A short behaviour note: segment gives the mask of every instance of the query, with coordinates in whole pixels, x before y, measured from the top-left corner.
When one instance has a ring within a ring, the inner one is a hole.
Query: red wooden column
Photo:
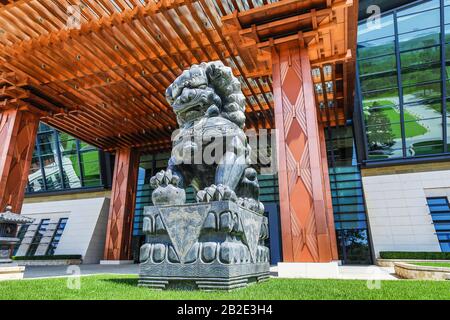
[[[337,259],[337,253],[328,174],[328,168],[325,151],[324,136],[318,123],[310,63],[307,51],[299,46],[298,41],[274,47],[272,52],[273,66],[273,80],[275,111],[275,123],[277,130],[278,170],[283,253],[283,262],[329,262]]]
[[[35,144],[37,131],[39,123],[39,116],[30,112],[14,109],[11,109],[0,112],[0,211],[3,211],[7,205],[11,205],[14,213],[20,213],[22,207],[30,166]]]
[[[129,148],[116,150],[115,163],[111,200],[108,223],[105,247],[104,256],[104,260],[130,260],[132,257],[131,242],[132,241],[133,221],[136,197],[139,158],[139,154],[136,150]]]

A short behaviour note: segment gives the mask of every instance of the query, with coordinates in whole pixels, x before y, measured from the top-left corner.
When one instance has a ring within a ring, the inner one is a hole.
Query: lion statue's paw
[[[264,210],[265,210],[264,206],[261,202],[256,200],[252,198],[246,198],[239,197],[237,201],[237,204],[243,207],[256,212],[260,214],[264,214]]]
[[[175,205],[184,204],[186,200],[185,190],[178,187],[179,182],[180,178],[169,169],[165,171],[163,169],[150,179],[150,186],[155,189],[152,194],[152,198],[153,204],[158,205]]]
[[[198,191],[196,196],[197,202],[225,201],[228,200],[236,202],[237,201],[237,197],[234,191],[230,188],[228,186],[220,184],[216,186],[214,184],[202,190]]]

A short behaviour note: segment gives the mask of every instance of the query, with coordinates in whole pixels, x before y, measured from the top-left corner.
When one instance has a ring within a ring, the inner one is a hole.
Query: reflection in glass
[[[438,27],[436,28],[426,29],[399,35],[399,47],[400,51],[410,50],[415,49],[432,46],[440,44],[440,28]]]
[[[27,192],[47,191],[78,188],[85,186],[91,187],[96,186],[102,186],[102,180],[100,174],[99,151],[90,145],[83,143],[67,134],[59,132],[45,124],[40,124],[30,171]]]
[[[380,160],[401,157],[410,157],[443,153],[444,151],[443,123],[442,88],[441,74],[440,1],[435,0],[415,3],[396,11],[398,35],[390,34],[378,37],[367,37],[372,32],[364,27],[365,22],[361,22],[359,30],[365,35],[358,38],[358,62],[363,116],[366,128],[368,160]],[[400,61],[396,61],[397,55],[393,54],[396,36],[399,43]],[[446,46],[448,68],[450,69],[450,45]],[[450,7],[444,8],[447,23],[449,21]],[[445,27],[448,32],[445,37],[450,40],[450,25]],[[401,100],[397,88],[399,84],[403,93]],[[393,25],[392,12],[387,19]],[[445,91],[450,92],[450,80]],[[450,6],[450,0],[446,0],[446,5]],[[445,76],[450,77],[449,70]]]
[[[361,89],[362,92],[365,93],[370,91],[381,90],[381,89],[394,88],[397,86],[397,76],[396,72],[393,71],[389,72],[378,73],[374,74],[360,77]]]
[[[373,57],[390,54],[394,54],[395,50],[395,39],[392,35],[392,37],[388,37],[379,39],[372,40],[364,42],[359,42],[357,46],[357,53],[360,59],[363,59]]]
[[[345,264],[371,264],[371,256],[369,242],[367,235],[367,220],[362,189],[361,174],[357,165],[353,136],[351,127],[342,127],[326,130],[326,142],[328,159],[330,183],[331,188],[336,234],[338,242],[338,249],[339,259]]]
[[[100,165],[99,158],[99,154],[97,150],[93,150],[91,151],[83,152],[79,155],[81,155],[81,160],[83,171],[83,178],[84,186],[95,186],[101,183],[100,171],[99,167]]]
[[[371,74],[396,70],[396,64],[395,55],[381,56],[383,57],[372,58],[359,61],[359,67],[360,75],[364,75]]]
[[[47,251],[46,255],[54,255],[55,252],[57,248],[63,233],[68,220],[68,218],[61,218],[59,221],[52,239],[48,248]]]
[[[441,65],[440,60],[440,46],[430,47],[432,48],[420,49],[401,53],[402,81],[404,85],[412,84],[422,82],[426,82],[436,80],[440,80],[441,77],[440,72]]]
[[[443,152],[442,125],[442,118],[436,118],[432,119],[429,119],[413,121],[405,121],[405,130],[407,155],[410,156],[429,154],[437,154]]]
[[[38,227],[34,236],[33,237],[29,247],[26,253],[26,256],[34,256],[38,248],[42,238],[43,238],[50,222],[50,219],[42,219]]]
[[[419,12],[423,12],[440,6],[440,0],[430,0],[426,1],[421,1],[418,3],[412,6],[402,9],[398,11],[398,15],[399,17]],[[444,0],[447,1],[449,0]]]
[[[370,251],[368,244],[368,234],[367,229],[354,229],[352,230],[346,229],[342,230],[338,230],[336,234],[337,234],[338,251],[340,258],[346,261],[346,264],[371,264]]]
[[[450,252],[450,206],[447,197],[437,197],[433,198],[429,197],[427,201],[432,218],[436,233],[442,252]]]
[[[402,16],[401,10],[398,14],[398,20],[397,18],[398,26],[398,30],[399,34],[401,34],[409,32],[432,27],[439,26],[440,22],[440,8],[426,11],[419,11],[416,13],[405,16]]]
[[[358,29],[358,42],[364,42],[369,40],[376,39],[393,35],[394,33],[393,14],[389,14],[381,17],[380,22],[379,26],[372,24],[378,21],[365,21],[359,24]]]
[[[441,96],[441,82],[435,82],[433,83],[420,84],[414,85],[404,86],[403,91],[403,95],[404,103],[408,103],[412,101],[427,99],[439,99]]]

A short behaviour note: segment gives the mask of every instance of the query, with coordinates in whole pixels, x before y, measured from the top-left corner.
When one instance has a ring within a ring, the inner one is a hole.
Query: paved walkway
[[[75,269],[78,267],[81,275],[109,274],[138,274],[139,264],[117,265],[109,265],[91,264],[93,265],[85,264],[87,265],[73,266],[27,266],[24,274],[24,278],[36,278],[59,277],[64,277],[73,274],[79,270]]]
[[[396,280],[393,268],[386,268],[375,266],[340,266],[337,279],[349,279],[372,280]],[[25,271],[24,278],[30,279],[35,278],[62,277],[74,274],[74,271],[79,271],[73,266],[69,268],[66,266],[28,266]],[[110,274],[138,274],[139,267],[137,264],[125,265],[81,265],[79,270],[81,275]],[[274,265],[271,269],[271,277],[277,277],[277,267]]]
[[[373,280],[397,280],[399,279],[395,276],[395,272],[393,267],[381,267],[373,265],[369,266],[339,266],[339,274],[338,279],[350,279]]]

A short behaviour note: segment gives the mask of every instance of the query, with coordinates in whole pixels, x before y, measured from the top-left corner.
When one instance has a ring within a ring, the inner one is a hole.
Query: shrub
[[[450,260],[450,252],[414,252],[392,251],[381,251],[380,254],[380,258],[385,259],[408,259],[429,260]]]
[[[73,260],[80,259],[83,257],[80,255],[44,255],[42,256],[13,256],[12,259],[17,261],[20,260]]]

